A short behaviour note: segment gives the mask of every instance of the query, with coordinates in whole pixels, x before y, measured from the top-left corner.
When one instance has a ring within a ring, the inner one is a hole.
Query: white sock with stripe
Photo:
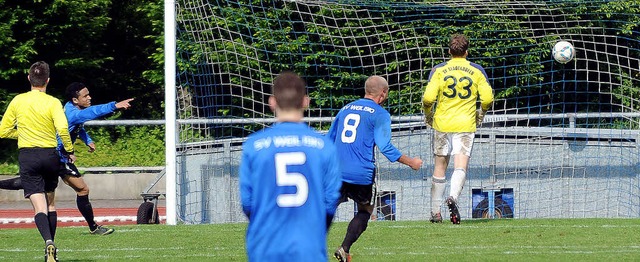
[[[442,178],[442,179],[434,177],[432,177],[431,198],[431,214],[435,214],[441,212],[440,208],[443,202],[443,197],[445,189],[446,183],[446,178]]]
[[[450,196],[452,196],[457,203],[458,199],[462,191],[464,184],[466,180],[466,174],[465,169],[459,168],[455,169],[451,177],[451,183]]]

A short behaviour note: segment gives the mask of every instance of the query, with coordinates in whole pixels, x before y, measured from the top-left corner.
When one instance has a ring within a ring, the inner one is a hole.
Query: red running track
[[[113,225],[129,225],[136,224],[137,216],[137,208],[94,208],[94,220],[100,225],[108,226]],[[10,210],[0,210],[0,229],[17,228],[36,228],[35,224],[33,220],[34,216],[33,210],[19,209],[14,209]],[[58,227],[77,226],[87,226],[85,220],[77,209],[65,208],[61,208],[57,210],[58,220]],[[158,212],[160,216],[160,223],[164,223],[166,219],[166,211],[165,207],[158,207]]]

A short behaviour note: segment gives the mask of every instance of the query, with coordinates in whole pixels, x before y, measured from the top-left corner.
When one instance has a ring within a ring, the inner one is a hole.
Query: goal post
[[[429,220],[431,175],[433,167],[431,148],[432,131],[422,124],[421,99],[431,68],[449,59],[447,44],[452,33],[464,33],[470,40],[469,60],[484,67],[497,99],[478,132],[460,205],[463,220],[478,213],[474,192],[508,187],[510,196],[502,198],[515,218],[564,217],[640,217],[640,60],[639,3],[635,1],[577,0],[533,1],[446,1],[224,1],[178,0],[165,2],[165,11],[176,15],[170,22],[165,15],[165,37],[176,36],[165,41],[166,62],[167,180],[167,221],[172,223],[219,223],[245,221],[239,204],[238,178],[241,144],[248,135],[271,124],[273,120],[267,101],[272,80],[281,70],[292,70],[304,77],[312,102],[304,118],[314,128],[327,131],[332,118],[342,106],[362,96],[364,80],[371,75],[381,75],[390,82],[389,99],[383,106],[391,113],[393,125],[393,142],[403,153],[427,160],[418,173],[379,156],[377,181],[380,192],[393,192],[394,218],[398,220]],[[551,54],[552,45],[561,40],[569,41],[576,49],[576,58],[565,64],[556,63]],[[345,221],[352,216],[353,206],[341,205],[336,219]],[[167,24],[176,24],[170,33]]]
[[[176,125],[177,125],[176,110],[176,27],[176,18],[175,13],[176,2],[172,0],[164,0],[164,45],[165,67],[165,140],[165,173],[166,219],[166,223],[170,225],[176,225],[177,221],[176,204],[176,159],[176,143],[178,139]]]

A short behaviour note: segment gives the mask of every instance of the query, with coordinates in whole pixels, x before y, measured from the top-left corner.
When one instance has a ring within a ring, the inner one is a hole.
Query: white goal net
[[[281,70],[293,70],[304,77],[312,103],[306,115],[309,124],[320,130],[327,130],[332,118],[342,106],[362,96],[364,80],[374,74],[387,78],[390,84],[390,96],[384,106],[392,115],[394,144],[405,154],[427,160],[421,171],[413,171],[399,163],[388,163],[384,157],[379,157],[377,183],[381,204],[378,219],[429,220],[432,164],[431,146],[432,130],[423,126],[420,102],[431,68],[448,59],[446,46],[452,33],[464,33],[470,40],[469,60],[484,66],[497,98],[477,136],[465,186],[460,202],[462,219],[497,216],[521,218],[574,217],[640,217],[639,143],[640,73],[640,4],[636,1],[430,1],[410,2],[382,1],[231,1],[176,0],[176,84],[178,136],[176,147],[176,188],[175,192],[177,219],[185,223],[218,223],[244,221],[239,201],[238,178],[241,144],[246,136],[270,124],[273,117],[266,100],[273,79]],[[566,65],[555,62],[551,54],[552,45],[561,40],[569,41],[575,47],[576,57]],[[353,213],[353,203],[340,205],[337,220],[349,220]]]

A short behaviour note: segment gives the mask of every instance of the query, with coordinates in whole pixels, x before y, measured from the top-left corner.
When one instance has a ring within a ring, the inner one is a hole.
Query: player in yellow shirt
[[[465,36],[460,34],[455,34],[450,38],[449,51],[452,57],[449,61],[436,65],[431,71],[422,101],[426,124],[435,130],[432,144],[435,161],[431,192],[431,222],[442,222],[440,207],[445,189],[446,180],[445,173],[451,156],[454,156],[454,171],[451,177],[450,195],[445,201],[451,213],[451,223],[460,224],[460,214],[458,210],[457,202],[464,185],[476,129],[481,123],[485,114],[491,106],[493,101],[493,91],[487,80],[486,72],[480,65],[472,63],[467,60],[469,42]],[[481,105],[477,108],[478,99]]]
[[[35,212],[34,221],[45,243],[45,262],[57,262],[57,249],[54,242],[57,220],[55,215],[49,215],[55,212],[55,192],[58,182],[58,174],[63,168],[56,147],[58,143],[56,135],[60,137],[71,162],[75,161],[73,145],[68,130],[68,124],[60,100],[45,93],[49,80],[50,69],[47,63],[41,61],[33,64],[30,68],[28,78],[31,84],[31,91],[18,95],[12,99],[0,123],[0,138],[8,138],[17,139],[19,152],[18,158],[20,179],[24,188],[24,196],[30,200]]]

